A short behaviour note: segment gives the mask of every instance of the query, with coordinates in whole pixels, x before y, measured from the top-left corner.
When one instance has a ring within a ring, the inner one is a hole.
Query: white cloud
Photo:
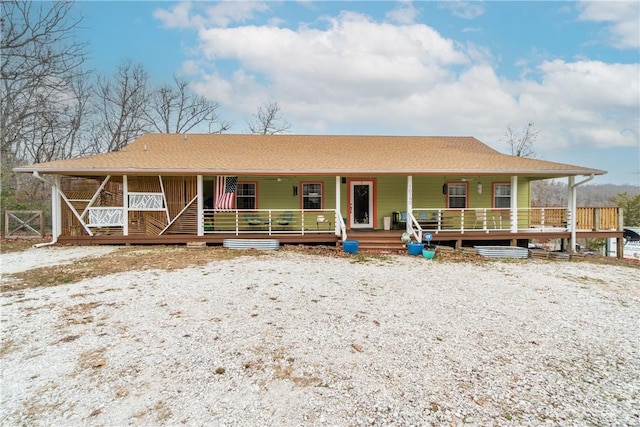
[[[284,28],[261,26],[246,26],[231,28],[210,28],[200,32],[201,46],[204,57],[210,61],[237,60],[246,74],[253,76],[253,82],[264,81],[261,91],[254,87],[252,92],[247,91],[232,78],[228,78],[229,88],[236,93],[225,95],[237,110],[239,100],[248,93],[261,92],[278,101],[283,108],[288,107],[292,115],[291,121],[318,123],[317,117],[308,118],[307,114],[322,115],[326,121],[382,119],[389,120],[389,108],[404,108],[412,103],[414,94],[434,87],[444,81],[456,79],[451,67],[467,65],[470,59],[450,40],[445,39],[427,25],[398,26],[385,23],[377,23],[362,15],[344,12],[339,17],[330,19],[328,27],[324,30],[302,27],[296,31]],[[196,86],[200,92],[219,99],[220,76],[206,81]],[[308,106],[316,106],[313,114]],[[412,118],[416,113],[409,111]]]
[[[464,19],[473,19],[484,14],[485,10],[481,2],[473,1],[474,2],[466,1],[457,1],[446,1],[441,3],[441,7],[448,9],[452,12],[453,15]]]
[[[154,13],[154,17],[159,20],[168,28],[201,28],[208,26],[226,27],[232,23],[245,22],[254,18],[256,12],[264,12],[268,10],[268,5],[262,2],[244,1],[224,1],[216,3],[212,6],[205,7],[203,13],[196,13],[192,7],[192,3],[188,2],[181,2],[169,9],[157,9]]]
[[[638,79],[640,68],[637,64],[609,64],[598,61],[565,62],[557,60],[542,63],[538,68],[542,75],[540,83],[533,81],[526,81],[512,90],[519,96],[519,109],[524,120],[527,115],[549,134],[556,137],[539,142],[546,149],[557,149],[571,144],[604,148],[609,147],[632,147],[638,144],[640,90]]]
[[[579,7],[580,11],[579,19],[585,21],[604,22],[610,24],[607,28],[609,41],[608,42],[613,46],[620,49],[636,49],[640,47],[640,3],[637,1],[582,1]]]
[[[244,25],[228,27],[206,23],[199,31],[199,56],[184,65],[185,72],[200,74],[193,86],[197,92],[219,102],[227,112],[238,117],[249,117],[264,100],[276,100],[296,133],[379,133],[439,135],[474,135],[500,151],[507,150],[502,139],[507,126],[520,127],[533,120],[540,132],[535,151],[549,153],[567,147],[631,147],[638,146],[639,64],[609,64],[599,61],[583,60],[571,62],[544,60],[545,54],[528,63],[529,72],[517,81],[499,78],[494,66],[494,54],[486,46],[459,43],[443,37],[431,27],[423,24],[400,25],[376,21],[362,14],[345,11],[338,16],[326,18],[326,24],[319,28],[303,25],[293,29],[267,25]],[[242,120],[231,117],[236,123],[231,131],[244,132]]]
[[[416,19],[420,12],[413,4],[411,1],[403,0],[397,8],[387,13],[386,16],[390,21],[395,22],[401,24],[410,24],[414,23]]]
[[[268,5],[262,2],[246,1],[224,1],[215,4],[215,6],[207,7],[206,14],[209,22],[214,25],[225,27],[232,23],[241,22],[245,22],[254,18],[256,12],[264,12],[268,10]]]
[[[467,57],[455,47],[451,41],[442,38],[430,28],[422,25],[402,26],[374,23],[359,14],[344,14],[330,22],[329,28],[325,30],[302,28],[297,31],[282,28],[249,26],[224,29],[214,28],[201,32],[202,47],[205,57],[211,60],[230,59],[239,61],[246,72],[265,77],[272,85],[272,89],[288,97],[301,98],[309,101],[324,97],[342,100],[346,99],[408,96],[419,87],[432,85],[451,74],[447,67],[467,63]]]
[[[168,28],[184,28],[197,27],[203,24],[202,18],[198,15],[192,15],[192,3],[186,2],[175,4],[171,9],[158,9],[154,11],[153,16],[160,21],[161,21],[164,26]]]

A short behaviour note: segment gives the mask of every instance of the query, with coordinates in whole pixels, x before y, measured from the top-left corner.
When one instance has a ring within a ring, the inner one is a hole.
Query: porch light
[[[482,194],[482,184],[483,183],[479,182],[477,184],[477,190],[478,194]]]

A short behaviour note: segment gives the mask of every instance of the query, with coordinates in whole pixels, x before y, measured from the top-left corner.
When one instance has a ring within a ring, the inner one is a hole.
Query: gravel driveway
[[[526,425],[640,425],[640,282],[637,269],[580,262],[548,261],[457,263],[427,261],[419,257],[393,256],[383,259],[331,258],[281,251],[261,256],[245,256],[170,272],[155,270],[126,272],[56,287],[7,292],[1,295],[1,389],[0,425],[90,426],[151,425]],[[3,255],[3,270],[13,255]]]

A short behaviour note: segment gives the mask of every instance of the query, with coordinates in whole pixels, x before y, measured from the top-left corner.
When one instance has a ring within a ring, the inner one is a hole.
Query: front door
[[[374,221],[373,216],[373,181],[365,180],[359,181],[355,180],[350,182],[350,223],[352,229],[361,228],[373,228]]]

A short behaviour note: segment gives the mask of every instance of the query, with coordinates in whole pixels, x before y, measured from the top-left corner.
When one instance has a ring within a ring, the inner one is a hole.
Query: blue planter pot
[[[421,254],[424,247],[423,243],[412,242],[408,242],[407,245],[409,255],[419,255]]]
[[[356,240],[345,240],[343,243],[343,248],[344,252],[354,254],[358,252],[359,244],[360,243]]]

